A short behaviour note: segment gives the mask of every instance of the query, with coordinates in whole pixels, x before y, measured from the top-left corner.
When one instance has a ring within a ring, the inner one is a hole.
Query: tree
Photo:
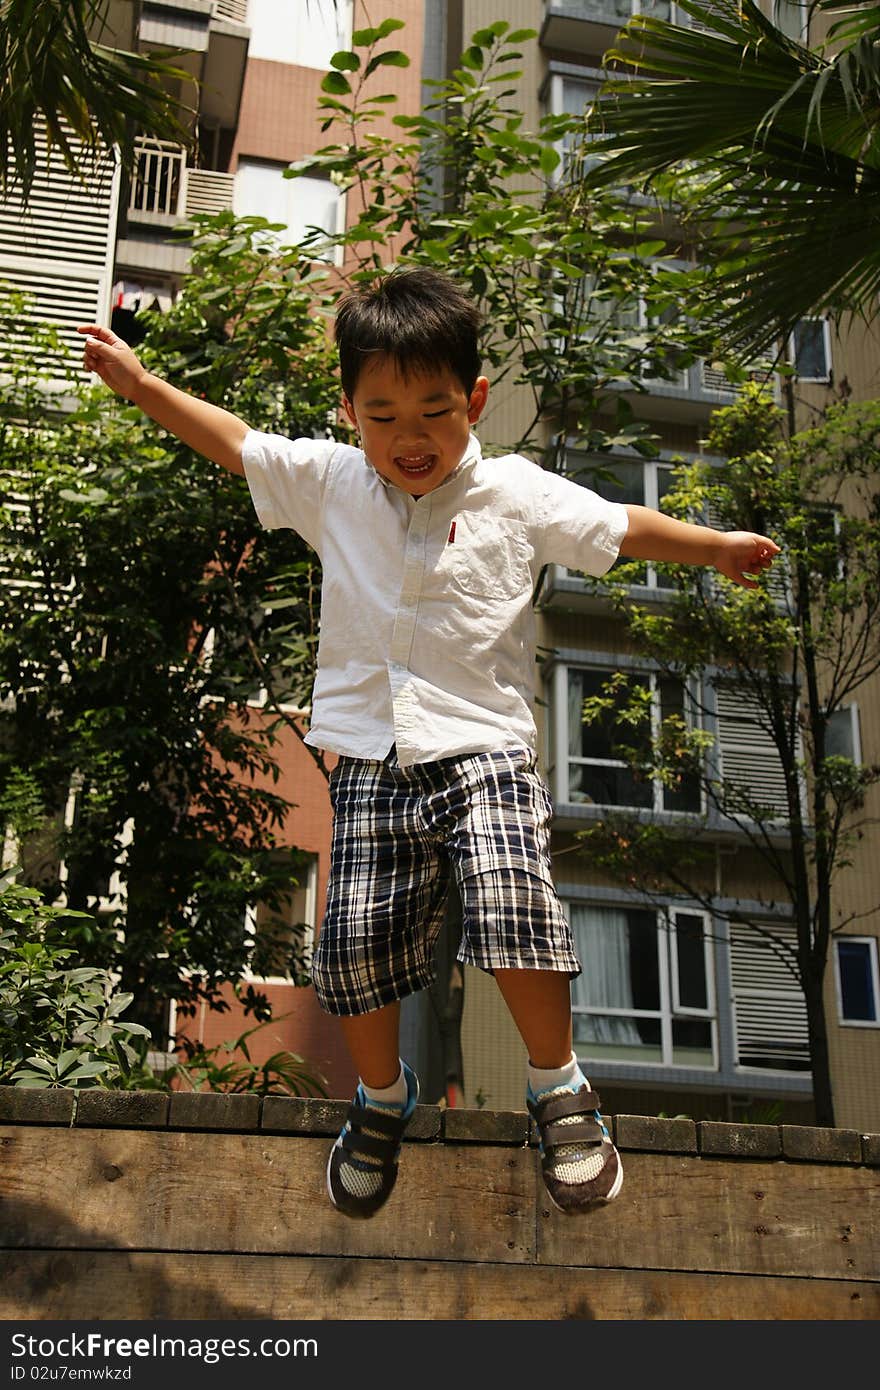
[[[681,7],[700,27],[681,27],[644,15],[632,18],[605,59],[625,75],[606,81],[588,124],[604,157],[585,182],[594,189],[627,184],[646,185],[678,204],[701,257],[718,262],[719,273],[712,283],[712,310],[722,346],[747,359],[785,342],[799,320],[824,313],[877,316],[880,270],[880,5],[852,6],[828,0],[814,8],[848,13],[831,28],[827,48],[814,50],[786,36],[765,17],[754,0],[681,0]]]
[[[109,0],[3,0],[0,17],[0,195],[16,191],[27,202],[39,160],[38,139],[43,133],[50,146],[57,147],[70,171],[83,176],[116,145],[126,148],[132,124],[156,138],[188,143],[190,136],[180,102],[180,89],[193,83],[189,74],[155,55],[129,52],[114,46]]]
[[[310,576],[313,564],[304,544],[260,530],[242,480],[213,469],[101,389],[85,391],[78,411],[56,420],[41,388],[40,362],[58,362],[57,343],[48,332],[21,349],[4,379],[0,416],[0,454],[6,502],[0,520],[4,584],[0,586],[0,804],[21,842],[25,874],[52,898],[62,889],[69,909],[100,912],[98,930],[85,919],[76,936],[81,960],[114,969],[143,1019],[153,1020],[161,1001],[174,998],[190,1011],[200,999],[220,1008],[220,984],[238,980],[246,963],[257,973],[273,943],[245,939],[244,907],[255,900],[279,901],[301,861],[280,835],[288,805],[274,792],[276,719],[247,703],[260,684],[259,660],[276,671],[276,698],[293,691],[317,629]],[[313,289],[295,254],[272,257],[263,248],[266,222],[228,219],[211,235],[196,238],[190,291],[157,329],[148,360],[249,417],[296,434],[322,430],[336,392],[323,324],[313,319]],[[298,607],[288,597],[283,623],[267,615],[278,574],[303,576]],[[286,961],[295,979],[303,974],[297,941],[285,943]],[[266,1001],[251,986],[240,992],[245,1005],[265,1017]],[[278,649],[294,649],[282,689]],[[5,328],[20,321],[21,306],[13,301]]]
[[[819,424],[786,440],[776,406],[756,389],[746,388],[737,404],[715,413],[707,448],[726,462],[685,467],[663,505],[683,515],[707,514],[722,528],[742,525],[775,535],[783,551],[779,572],[756,591],[736,590],[724,580],[696,583],[684,568],[666,567],[669,600],[657,609],[631,602],[632,566],[622,566],[610,589],[636,643],[663,676],[689,691],[682,709],[654,721],[643,689],[617,677],[584,706],[585,720],[602,725],[644,782],[659,781],[680,805],[704,808],[664,818],[651,811],[609,811],[579,839],[590,859],[660,901],[683,896],[714,915],[763,932],[772,909],[786,903],[796,930],[796,947],[775,943],[805,998],[817,1123],[834,1125],[823,992],[831,940],[860,915],[837,907],[836,886],[852,860],[853,848],[873,823],[864,813],[865,792],[880,781],[880,766],[863,766],[832,741],[832,732],[857,692],[880,670],[880,492],[880,405],[833,405]],[[762,785],[748,785],[720,762],[715,738],[706,728],[719,689],[734,690],[742,716],[763,732],[768,768],[781,779],[781,806]],[[713,858],[719,835],[735,827],[753,859],[756,880],[773,883],[750,914],[726,909],[714,879]]]

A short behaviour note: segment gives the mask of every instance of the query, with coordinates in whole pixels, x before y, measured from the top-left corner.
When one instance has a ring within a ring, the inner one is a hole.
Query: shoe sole
[[[570,1216],[588,1212],[596,1207],[610,1203],[619,1195],[623,1182],[623,1168],[619,1153],[615,1148],[618,1161],[618,1170],[615,1181],[607,1195],[594,1198],[577,1207],[563,1207],[555,1200],[545,1184],[546,1195],[553,1206],[565,1215]]]

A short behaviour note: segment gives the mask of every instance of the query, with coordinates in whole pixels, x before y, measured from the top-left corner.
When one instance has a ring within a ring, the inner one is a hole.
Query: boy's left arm
[[[626,508],[629,519],[628,531],[620,547],[620,556],[636,559],[713,567],[730,579],[745,588],[754,589],[758,587],[754,577],[769,568],[781,548],[768,537],[745,531],[720,532],[708,527],[683,522],[650,508],[632,505]]]

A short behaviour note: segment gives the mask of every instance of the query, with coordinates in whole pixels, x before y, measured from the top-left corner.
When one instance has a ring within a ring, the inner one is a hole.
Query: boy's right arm
[[[128,345],[110,330],[98,325],[81,326],[78,331],[86,335],[83,364],[87,370],[95,372],[112,390],[130,400],[160,425],[195,450],[233,473],[243,475],[242,445],[249,428],[238,416],[178,389],[147,371]]]

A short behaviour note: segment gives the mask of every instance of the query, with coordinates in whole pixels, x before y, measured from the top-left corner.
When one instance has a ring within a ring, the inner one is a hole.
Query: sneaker
[[[335,1207],[350,1217],[369,1218],[377,1212],[390,1196],[396,1181],[401,1139],[418,1101],[419,1087],[416,1074],[403,1062],[408,1094],[404,1105],[385,1104],[368,1100],[362,1086],[358,1086],[344,1125],[330,1153],[327,1169],[327,1187],[330,1198]]]
[[[599,1111],[600,1099],[580,1072],[575,1086],[563,1086],[534,1093],[529,1085],[527,1092],[527,1106],[539,1129],[543,1179],[551,1200],[558,1209],[567,1213],[575,1213],[612,1200],[620,1193],[623,1179],[622,1163]]]

